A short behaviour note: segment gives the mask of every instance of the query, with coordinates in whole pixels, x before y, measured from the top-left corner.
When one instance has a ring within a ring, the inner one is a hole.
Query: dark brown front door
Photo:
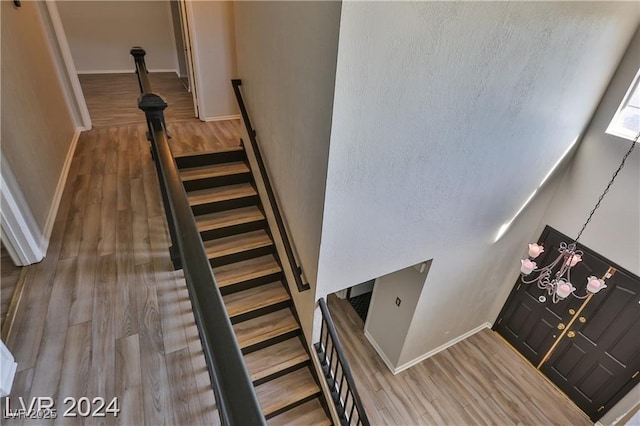
[[[598,411],[603,414],[617,402],[616,395],[627,385],[631,388],[634,383],[633,377],[640,369],[640,299],[638,281],[618,270],[608,282],[609,287],[591,299],[579,316],[579,320],[574,322],[567,335],[557,346],[549,360],[542,366],[541,371],[555,383],[592,419],[600,418]]]
[[[540,302],[539,296],[545,296],[545,292],[534,285],[521,284],[519,278],[494,327],[498,332],[557,385],[595,422],[639,381],[640,355],[640,279],[587,248],[580,246],[584,252],[583,261],[572,270],[571,279],[579,295],[585,294],[586,278],[591,275],[602,277],[613,267],[617,270],[606,282],[608,287],[587,300],[581,312],[580,308],[585,301],[571,297],[554,305],[548,296],[546,302]],[[570,242],[570,238],[547,226],[537,243],[544,243],[545,253],[536,260],[539,265],[547,264],[556,256],[560,242]]]

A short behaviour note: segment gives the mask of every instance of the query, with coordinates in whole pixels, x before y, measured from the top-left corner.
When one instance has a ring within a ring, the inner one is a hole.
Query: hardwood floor
[[[136,74],[131,72],[130,74],[87,74],[79,75],[80,82],[94,127],[115,126],[120,126],[145,123],[144,113],[138,109],[137,100],[140,94]],[[154,92],[163,97],[169,106],[165,111],[165,117],[167,121],[189,120],[195,117],[192,97],[175,73],[150,73],[149,77]]]
[[[71,167],[47,254],[42,262],[25,268],[25,287],[23,299],[7,344],[18,362],[18,371],[11,397],[53,396],[60,411],[65,397],[103,397],[108,401],[117,396],[121,410],[118,418],[102,418],[109,424],[142,425],[219,424],[212,390],[183,277],[173,270],[168,251],[169,241],[156,175],[145,136],[146,124],[120,127],[98,127],[81,135]],[[200,123],[193,120],[168,123],[169,130],[178,136],[170,141],[179,154],[196,149],[232,148],[238,144],[237,122]],[[82,419],[60,418],[56,423],[82,423]],[[85,423],[96,423],[98,419],[87,418]],[[18,420],[7,420],[5,424],[19,424]]]
[[[355,378],[356,384],[370,421],[376,425],[484,425],[548,425],[552,424],[573,425],[588,425],[592,424],[582,412],[514,351],[495,333],[489,330],[484,330],[432,357],[394,376],[383,363],[363,334],[363,321],[347,301],[330,295],[329,307]]]
[[[14,264],[5,248],[0,243],[0,327],[3,331],[2,336],[6,336],[11,325],[13,314],[10,310],[14,309],[21,295],[22,289],[22,283],[21,278],[23,275],[23,268]]]

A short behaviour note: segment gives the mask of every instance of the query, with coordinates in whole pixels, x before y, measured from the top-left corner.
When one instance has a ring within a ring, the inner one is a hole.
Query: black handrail
[[[297,288],[299,292],[311,289],[310,285],[302,280],[302,270],[295,258],[293,251],[278,205],[273,189],[270,182],[266,168],[256,138],[256,132],[252,125],[239,87],[242,83],[241,79],[233,79],[232,83],[234,91],[250,140],[258,165],[259,169],[275,219],[278,229],[282,238],[284,247],[288,261],[292,269]]]
[[[358,425],[369,426],[370,424],[356,388],[355,382],[328,308],[324,299],[320,298],[318,302],[322,313],[322,321],[320,337],[318,342],[314,344],[320,363],[342,425]]]
[[[201,341],[222,425],[266,425],[264,417],[251,380],[248,373],[221,295],[207,257],[173,156],[170,149],[164,121],[163,112],[167,105],[161,97],[152,93],[144,60],[144,50],[135,47],[130,53],[134,56],[140,86],[142,93],[139,99],[139,108],[145,112],[149,129],[149,139],[157,168],[160,186],[166,196],[169,208],[168,221],[174,225],[175,236],[184,272],[185,279]]]

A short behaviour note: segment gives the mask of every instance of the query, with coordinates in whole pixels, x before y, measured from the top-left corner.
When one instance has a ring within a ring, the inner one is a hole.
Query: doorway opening
[[[148,52],[147,63],[153,88],[169,105],[165,112],[167,120],[189,120],[198,117],[188,22],[184,0],[160,0],[147,2],[129,1],[116,2],[101,0],[90,2],[63,1],[47,2],[43,10],[48,19],[51,33],[57,42],[54,48],[60,56],[69,81],[75,86],[73,95],[83,118],[83,127],[122,126],[145,123],[144,114],[136,107],[139,91],[135,70],[129,51],[133,46],[141,46]]]
[[[375,280],[371,280],[366,282],[349,288],[346,295],[347,299],[358,315],[365,323],[366,321],[371,301]]]

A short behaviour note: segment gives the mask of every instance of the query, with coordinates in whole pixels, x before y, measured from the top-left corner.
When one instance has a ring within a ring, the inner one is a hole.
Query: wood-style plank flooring
[[[120,126],[145,123],[144,113],[138,109],[137,100],[140,94],[136,73],[128,74],[92,74],[78,75],[94,127],[113,126]],[[166,121],[189,120],[195,117],[192,97],[175,73],[168,72],[166,73],[150,73],[149,78],[154,92],[162,97],[169,106],[165,111]]]
[[[8,253],[2,245],[0,245],[0,282],[1,286],[0,291],[0,328],[4,327],[4,325],[8,310],[22,272],[22,267],[16,266],[11,259]]]
[[[121,410],[118,419],[106,418],[107,424],[142,425],[219,424],[215,402],[182,272],[173,272],[168,250],[170,244],[156,175],[145,136],[146,124],[119,127],[98,127],[81,135],[71,167],[47,254],[43,262],[26,268],[23,299],[7,344],[18,362],[18,370],[11,397],[51,396],[61,409],[65,397],[89,397],[118,398]],[[195,120],[168,123],[168,129],[176,136],[170,141],[177,152],[238,145],[237,122],[201,123]],[[81,419],[60,419],[58,423],[82,423]],[[100,420],[88,418],[86,424]],[[19,424],[14,419],[6,424]]]
[[[377,425],[547,425],[555,424],[570,425],[588,425],[592,424],[582,412],[514,351],[496,334],[489,330],[484,330],[424,361],[394,376],[384,364],[363,334],[364,323],[347,301],[330,295],[329,307],[341,341],[344,346],[362,400],[371,423]]]

